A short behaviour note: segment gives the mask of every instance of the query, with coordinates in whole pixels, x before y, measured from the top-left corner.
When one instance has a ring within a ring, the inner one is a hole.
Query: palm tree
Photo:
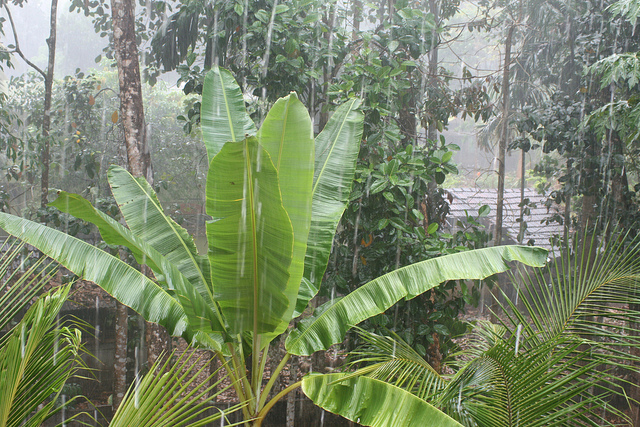
[[[174,336],[182,336],[191,344],[210,349],[227,368],[247,422],[259,427],[270,408],[286,393],[302,385],[306,393],[310,384],[323,378],[294,383],[274,396],[270,394],[276,379],[292,355],[308,355],[342,341],[349,327],[384,311],[403,298],[412,298],[447,280],[478,279],[509,269],[508,260],[541,266],[546,260],[546,250],[529,247],[495,247],[455,254],[414,264],[377,278],[347,296],[331,301],[290,331],[285,344],[287,353],[266,384],[262,384],[269,344],[288,329],[291,320],[300,315],[318,291],[328,260],[337,224],[348,201],[364,121],[356,98],[340,106],[314,141],[310,116],[294,93],[275,102],[258,131],[246,111],[242,92],[230,72],[214,67],[205,78],[201,115],[203,135],[210,162],[206,193],[206,211],[213,219],[207,224],[208,254],[199,254],[191,236],[164,213],[156,195],[145,179],[133,177],[122,168],[111,167],[108,174],[112,191],[128,227],[119,224],[78,195],[61,192],[53,206],[96,225],[106,243],[128,247],[139,263],[148,265],[155,277],[150,279],[116,257],[61,232],[8,214],[0,214],[0,226],[11,234],[31,244],[86,280],[95,282],[121,302],[139,312],[148,321],[160,323]],[[424,401],[413,401],[429,412],[439,412]]]
[[[434,405],[466,426],[481,426],[614,425],[605,418],[609,413],[632,424],[628,414],[611,404],[612,399],[626,400],[632,408],[639,404],[633,397],[640,384],[637,380],[640,357],[638,286],[640,279],[640,240],[630,242],[620,234],[596,249],[587,244],[569,260],[561,258],[555,265],[522,274],[524,285],[522,298],[524,309],[520,309],[507,300],[507,306],[502,307],[507,320],[498,325],[483,321],[477,324],[467,349],[457,354],[449,364],[454,371],[452,375],[439,375],[412,349],[397,336],[383,337],[362,331],[361,335],[367,344],[355,354],[350,366],[361,366],[354,374],[340,374],[347,378],[362,375],[397,386]],[[583,258],[593,253],[597,254],[593,263],[587,264]],[[597,240],[593,238],[591,244],[596,245]]]
[[[0,338],[0,427],[38,426],[61,409],[57,401],[65,382],[74,376],[78,368],[83,366],[81,357],[82,351],[80,330],[71,326],[59,323],[58,314],[69,291],[69,286],[64,286],[38,299],[26,312],[19,322],[15,322],[16,317],[40,294],[55,272],[55,265],[45,257],[33,257],[28,254],[24,244],[12,239],[7,239],[0,248],[0,331],[7,331]]]

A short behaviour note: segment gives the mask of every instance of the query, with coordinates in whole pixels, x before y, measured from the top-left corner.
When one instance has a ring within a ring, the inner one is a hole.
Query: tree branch
[[[47,75],[43,70],[26,58],[20,48],[19,42],[16,29],[12,15],[8,6],[6,2],[3,5],[8,16],[10,22],[13,35],[15,43],[15,47],[14,52],[16,53],[31,67],[45,78],[46,81]]]

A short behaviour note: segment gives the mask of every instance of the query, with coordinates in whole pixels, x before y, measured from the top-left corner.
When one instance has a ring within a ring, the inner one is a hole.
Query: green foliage
[[[0,384],[4,390],[0,398],[0,426],[7,427],[30,426],[39,426],[62,408],[57,401],[67,380],[73,377],[83,365],[81,338],[80,330],[68,324],[60,325],[58,315],[69,292],[68,285],[38,299],[29,309],[21,320],[10,328],[8,333],[0,339]],[[21,255],[21,246],[12,246],[3,256],[5,262],[2,267],[3,272],[18,280],[10,289],[7,281],[3,285],[5,292],[0,297],[4,303],[0,312],[0,329],[4,328],[17,312],[25,308],[32,296],[38,293],[48,281],[50,277],[46,272],[43,276],[33,275],[38,270],[33,268],[23,274],[12,272],[10,259]],[[36,264],[43,265],[42,260]]]
[[[291,322],[298,300],[309,301],[322,278],[313,272],[323,270],[328,258],[314,253],[327,253],[333,239],[338,219],[347,202],[362,128],[362,116],[354,99],[339,109],[316,140],[316,157],[313,161],[311,120],[294,93],[275,104],[257,135],[219,145],[221,136],[211,132],[205,140],[210,147],[222,147],[218,152],[210,150],[211,164],[207,185],[207,212],[214,218],[208,224],[209,256],[199,255],[189,234],[164,214],[155,192],[143,178],[135,179],[120,167],[110,167],[109,181],[127,228],[77,195],[62,193],[55,206],[97,225],[105,242],[129,247],[138,261],[150,266],[156,280],[151,279],[117,258],[77,239],[45,226],[5,214],[0,214],[0,223],[5,230],[28,242],[54,258],[71,271],[98,284],[120,301],[136,310],[146,319],[165,325],[172,335],[185,337],[189,342],[213,350],[219,359],[233,367],[227,370],[247,421],[255,417],[258,426],[275,401],[267,402],[272,381],[263,387],[264,367],[269,344]],[[304,322],[288,338],[286,348],[292,354],[309,354],[342,340],[348,327],[388,308],[401,297],[414,297],[448,279],[480,279],[507,269],[507,260],[517,260],[534,265],[543,265],[547,251],[525,247],[499,247],[452,255],[409,266],[381,277]],[[212,89],[213,102],[203,102],[203,117],[227,118],[229,123],[247,116],[242,108],[228,109],[228,105],[240,106],[242,94],[233,87],[231,91]],[[303,266],[305,262],[319,263],[321,268]],[[223,81],[213,78],[206,84],[219,85]],[[296,145],[306,140],[305,148],[296,149]],[[272,375],[277,376],[283,367],[283,362]],[[226,74],[224,70],[213,70],[212,74]],[[297,190],[298,180],[307,188]],[[313,180],[300,177],[314,173]],[[246,376],[249,362],[251,378]]]
[[[222,373],[222,367],[211,373],[205,372],[208,368],[208,364],[202,363],[190,348],[179,355],[174,353],[158,360],[142,378],[137,378],[125,395],[122,402],[109,424],[112,427],[126,427],[134,423],[141,427],[155,427],[161,425],[198,427],[207,425],[222,418],[222,423],[228,421],[226,417],[240,409],[241,405],[230,406],[225,412],[212,406],[219,395],[232,386],[221,384],[227,378]]]
[[[623,398],[630,405],[628,398],[635,395],[637,369],[639,340],[637,327],[640,314],[637,298],[639,241],[612,232],[612,240],[600,246],[595,238],[583,246],[582,252],[567,258],[563,257],[549,267],[529,273],[523,272],[524,287],[521,293],[522,309],[508,301],[502,309],[507,320],[497,325],[479,321],[465,349],[448,362],[454,374],[440,375],[424,362],[420,355],[397,336],[385,337],[361,331],[366,345],[354,354],[351,365],[359,369],[346,377],[362,375],[393,384],[431,403],[465,425],[473,426],[516,425],[614,425],[601,414],[605,412],[626,420],[626,415],[611,400]],[[585,258],[590,253],[595,253],[594,259],[586,263]],[[627,346],[634,348],[632,352],[625,351]]]

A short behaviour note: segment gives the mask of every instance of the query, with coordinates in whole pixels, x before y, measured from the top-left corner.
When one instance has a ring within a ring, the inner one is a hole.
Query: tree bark
[[[57,8],[58,0],[52,0],[51,4],[50,27],[50,35],[47,40],[48,50],[49,51],[48,62],[45,79],[45,89],[44,108],[42,125],[43,145],[41,156],[42,166],[41,189],[41,206],[46,206],[48,202],[49,175],[50,157],[50,122],[51,112],[52,90],[54,73],[56,46],[56,36]]]
[[[526,163],[526,153],[524,149],[521,149],[520,170],[521,174],[520,179],[520,213],[519,218],[520,220],[518,237],[517,240],[519,244],[522,244],[524,239],[525,230],[524,211],[525,213],[524,199],[526,183],[526,175],[525,171]]]
[[[509,104],[511,49],[513,33],[515,26],[511,25],[508,32],[505,44],[505,53],[503,69],[502,96],[503,100],[502,123],[501,136],[499,144],[498,157],[498,181],[494,246],[498,246],[502,245],[503,229],[504,192],[505,178],[505,168],[508,134]],[[499,274],[497,284],[492,290],[493,297],[490,318],[491,322],[496,322],[497,318],[495,314],[499,306],[498,302],[500,295],[499,291],[505,283],[505,276]]]
[[[120,96],[120,117],[123,129],[129,171],[136,177],[144,177],[151,185],[153,178],[150,157],[146,139],[146,127],[145,123],[139,62],[135,31],[135,0],[111,0],[113,26],[114,48],[118,72]],[[147,361],[149,365],[153,364],[161,353],[167,347],[168,337],[166,330],[157,324],[146,323],[145,336],[147,347]],[[125,379],[116,378],[114,396],[119,396],[125,389],[119,387],[126,387],[126,353],[127,331],[125,326],[116,323],[116,329],[118,336],[116,342],[116,362],[115,371],[117,375],[123,375]],[[125,321],[125,317],[117,316],[117,321]],[[121,401],[114,399],[114,409]],[[125,310],[122,307],[118,306],[118,310]],[[143,273],[148,274],[143,266]]]
[[[296,398],[298,393],[298,389],[295,389],[287,394],[286,409],[286,427],[293,427],[295,420],[295,414]],[[289,370],[289,386],[297,381],[299,362],[298,356],[293,356],[290,363]]]
[[[151,183],[153,179],[149,152],[147,146],[141,82],[138,53],[135,34],[135,1],[131,0],[111,0],[115,54],[117,63],[120,94],[120,115],[123,127],[128,164],[131,174],[137,177],[143,177]]]
[[[128,318],[128,307],[116,301],[115,334],[115,350],[114,373],[114,387],[112,403],[114,413],[121,403],[127,388],[127,371],[126,364],[127,360]]]

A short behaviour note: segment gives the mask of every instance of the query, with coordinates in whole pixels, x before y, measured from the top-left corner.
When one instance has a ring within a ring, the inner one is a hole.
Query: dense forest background
[[[204,186],[208,164],[199,124],[204,73],[216,65],[230,70],[242,88],[250,116],[259,125],[275,100],[294,90],[310,112],[315,132],[322,130],[336,106],[355,96],[363,100],[364,131],[350,203],[338,229],[319,302],[342,295],[385,273],[420,260],[507,242],[541,245],[562,252],[588,230],[600,229],[606,237],[612,228],[633,231],[639,215],[640,57],[636,27],[640,4],[637,0],[532,0],[528,1],[396,0],[366,1],[264,0],[146,0],[134,5],[134,41],[139,53],[144,115],[143,134],[150,161],[146,172],[169,214],[193,233],[201,246],[204,229]],[[0,170],[0,208],[87,238],[98,238],[91,226],[46,205],[57,189],[79,193],[109,213],[118,216],[105,175],[110,164],[131,165],[129,146],[123,144],[128,125],[120,109],[121,80],[114,36],[121,31],[110,16],[118,4],[96,0],[44,1],[0,0]],[[370,331],[394,330],[439,372],[441,360],[456,348],[452,338],[465,332],[464,310],[487,301],[495,279],[473,284],[450,282],[371,319],[363,326]],[[461,190],[473,189],[479,203],[461,204]],[[518,200],[506,214],[505,191]],[[491,198],[477,196],[490,189]],[[553,231],[543,235],[541,224]]]

